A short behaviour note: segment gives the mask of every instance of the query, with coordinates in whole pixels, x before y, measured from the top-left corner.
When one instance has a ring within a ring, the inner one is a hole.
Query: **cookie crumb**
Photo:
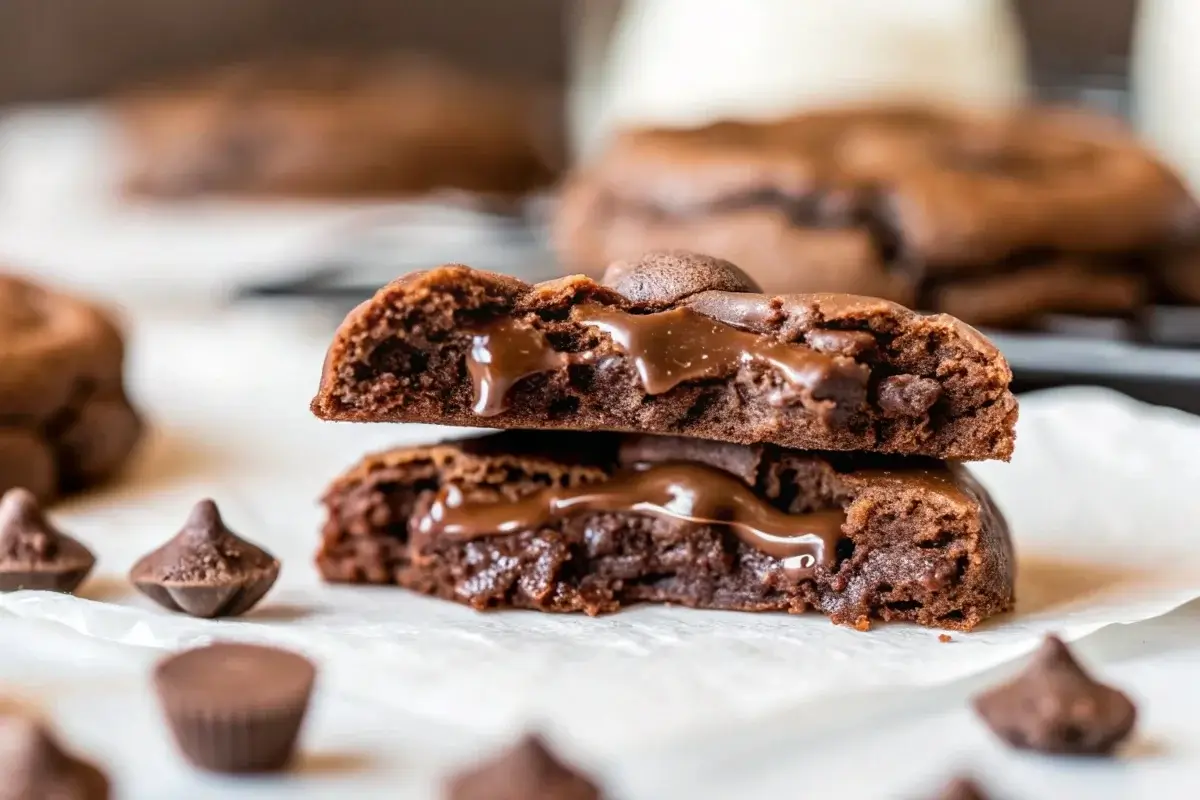
[[[938,641],[944,643],[948,643],[952,641],[952,636],[948,634],[943,633],[938,636]]]

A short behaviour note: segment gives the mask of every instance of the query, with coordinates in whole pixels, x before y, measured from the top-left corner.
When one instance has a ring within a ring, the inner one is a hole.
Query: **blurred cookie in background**
[[[688,247],[740,263],[769,293],[829,291],[881,296],[926,310],[946,312],[980,325],[1023,327],[1050,313],[1132,314],[1178,285],[1179,256],[1197,237],[1200,226],[1196,203],[1178,178],[1115,120],[1081,112],[1032,108],[1000,113],[969,113],[911,104],[811,111],[769,123],[723,122],[692,129],[635,129],[618,136],[603,156],[570,176],[555,221],[554,244],[567,268],[597,275],[607,263],[654,249]],[[1170,285],[1162,278],[1175,269]]]
[[[42,500],[93,486],[110,478],[124,464],[142,434],[143,423],[127,399],[123,383],[124,340],[110,316],[83,300],[49,290],[16,276],[0,274],[0,493],[21,486]]]
[[[456,190],[485,198],[516,199],[555,181],[561,164],[561,128],[555,95],[514,81],[492,81],[432,60],[398,56],[314,56],[280,57],[213,69],[120,95],[114,102],[126,140],[129,162],[124,186],[131,194],[159,198],[231,195],[286,198],[407,197]]]

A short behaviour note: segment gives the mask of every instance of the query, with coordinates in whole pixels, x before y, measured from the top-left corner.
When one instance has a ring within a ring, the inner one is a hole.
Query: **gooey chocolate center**
[[[864,399],[870,369],[849,359],[820,353],[802,345],[785,343],[714,320],[686,307],[650,314],[634,314],[618,308],[586,303],[573,310],[572,319],[607,333],[618,348],[631,358],[646,394],[662,394],[687,381],[716,378],[734,373],[743,365],[757,362],[773,368],[787,384],[818,395],[821,389],[836,381],[845,397],[847,384],[859,389]],[[474,412],[482,416],[494,416],[505,411],[507,392],[521,379],[576,363],[593,363],[595,352],[563,353],[556,351],[540,331],[503,317],[474,335],[466,364],[474,385]]]
[[[741,481],[720,469],[696,463],[667,463],[621,472],[606,481],[572,487],[551,487],[513,501],[473,502],[466,500],[457,485],[442,486],[425,514],[416,521],[416,531],[423,536],[471,539],[532,530],[575,514],[591,512],[635,513],[701,524],[726,526],[745,544],[780,560],[785,575],[794,581],[813,577],[818,566],[833,569],[845,514],[841,509],[791,515],[772,506]]]

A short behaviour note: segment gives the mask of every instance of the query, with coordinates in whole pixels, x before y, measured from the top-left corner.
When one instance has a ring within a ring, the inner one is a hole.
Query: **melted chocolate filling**
[[[740,366],[755,362],[771,366],[790,386],[805,390],[816,399],[831,399],[823,389],[837,383],[838,396],[845,398],[847,382],[862,390],[849,393],[861,403],[865,398],[870,369],[847,358],[819,352],[803,345],[786,343],[730,326],[685,307],[649,314],[636,314],[611,306],[585,304],[572,311],[573,320],[607,333],[618,348],[630,357],[648,395],[664,394],[684,382],[718,378],[736,373]],[[474,386],[474,411],[481,416],[492,416],[504,412],[506,394],[516,382],[533,374],[555,370],[573,363],[588,363],[594,360],[594,353],[557,353],[541,331],[502,317],[475,335],[466,363]]]

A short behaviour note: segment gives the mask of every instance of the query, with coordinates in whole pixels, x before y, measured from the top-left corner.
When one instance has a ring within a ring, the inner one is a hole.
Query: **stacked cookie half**
[[[1017,411],[1009,368],[995,348],[974,329],[946,315],[921,315],[888,301],[847,295],[765,295],[736,265],[705,256],[671,251],[612,265],[600,283],[579,275],[536,285],[454,264],[407,276],[388,285],[347,317],[328,352],[313,412],[327,420],[434,423],[508,429],[466,441],[397,450],[369,456],[333,483],[324,499],[328,514],[316,563],[327,580],[394,584],[480,608],[513,607],[595,614],[644,601],[729,610],[822,611],[836,622],[866,629],[873,619],[908,621],[966,630],[1013,604],[1013,554],[1004,520],[986,493],[957,462],[1011,457]]]

